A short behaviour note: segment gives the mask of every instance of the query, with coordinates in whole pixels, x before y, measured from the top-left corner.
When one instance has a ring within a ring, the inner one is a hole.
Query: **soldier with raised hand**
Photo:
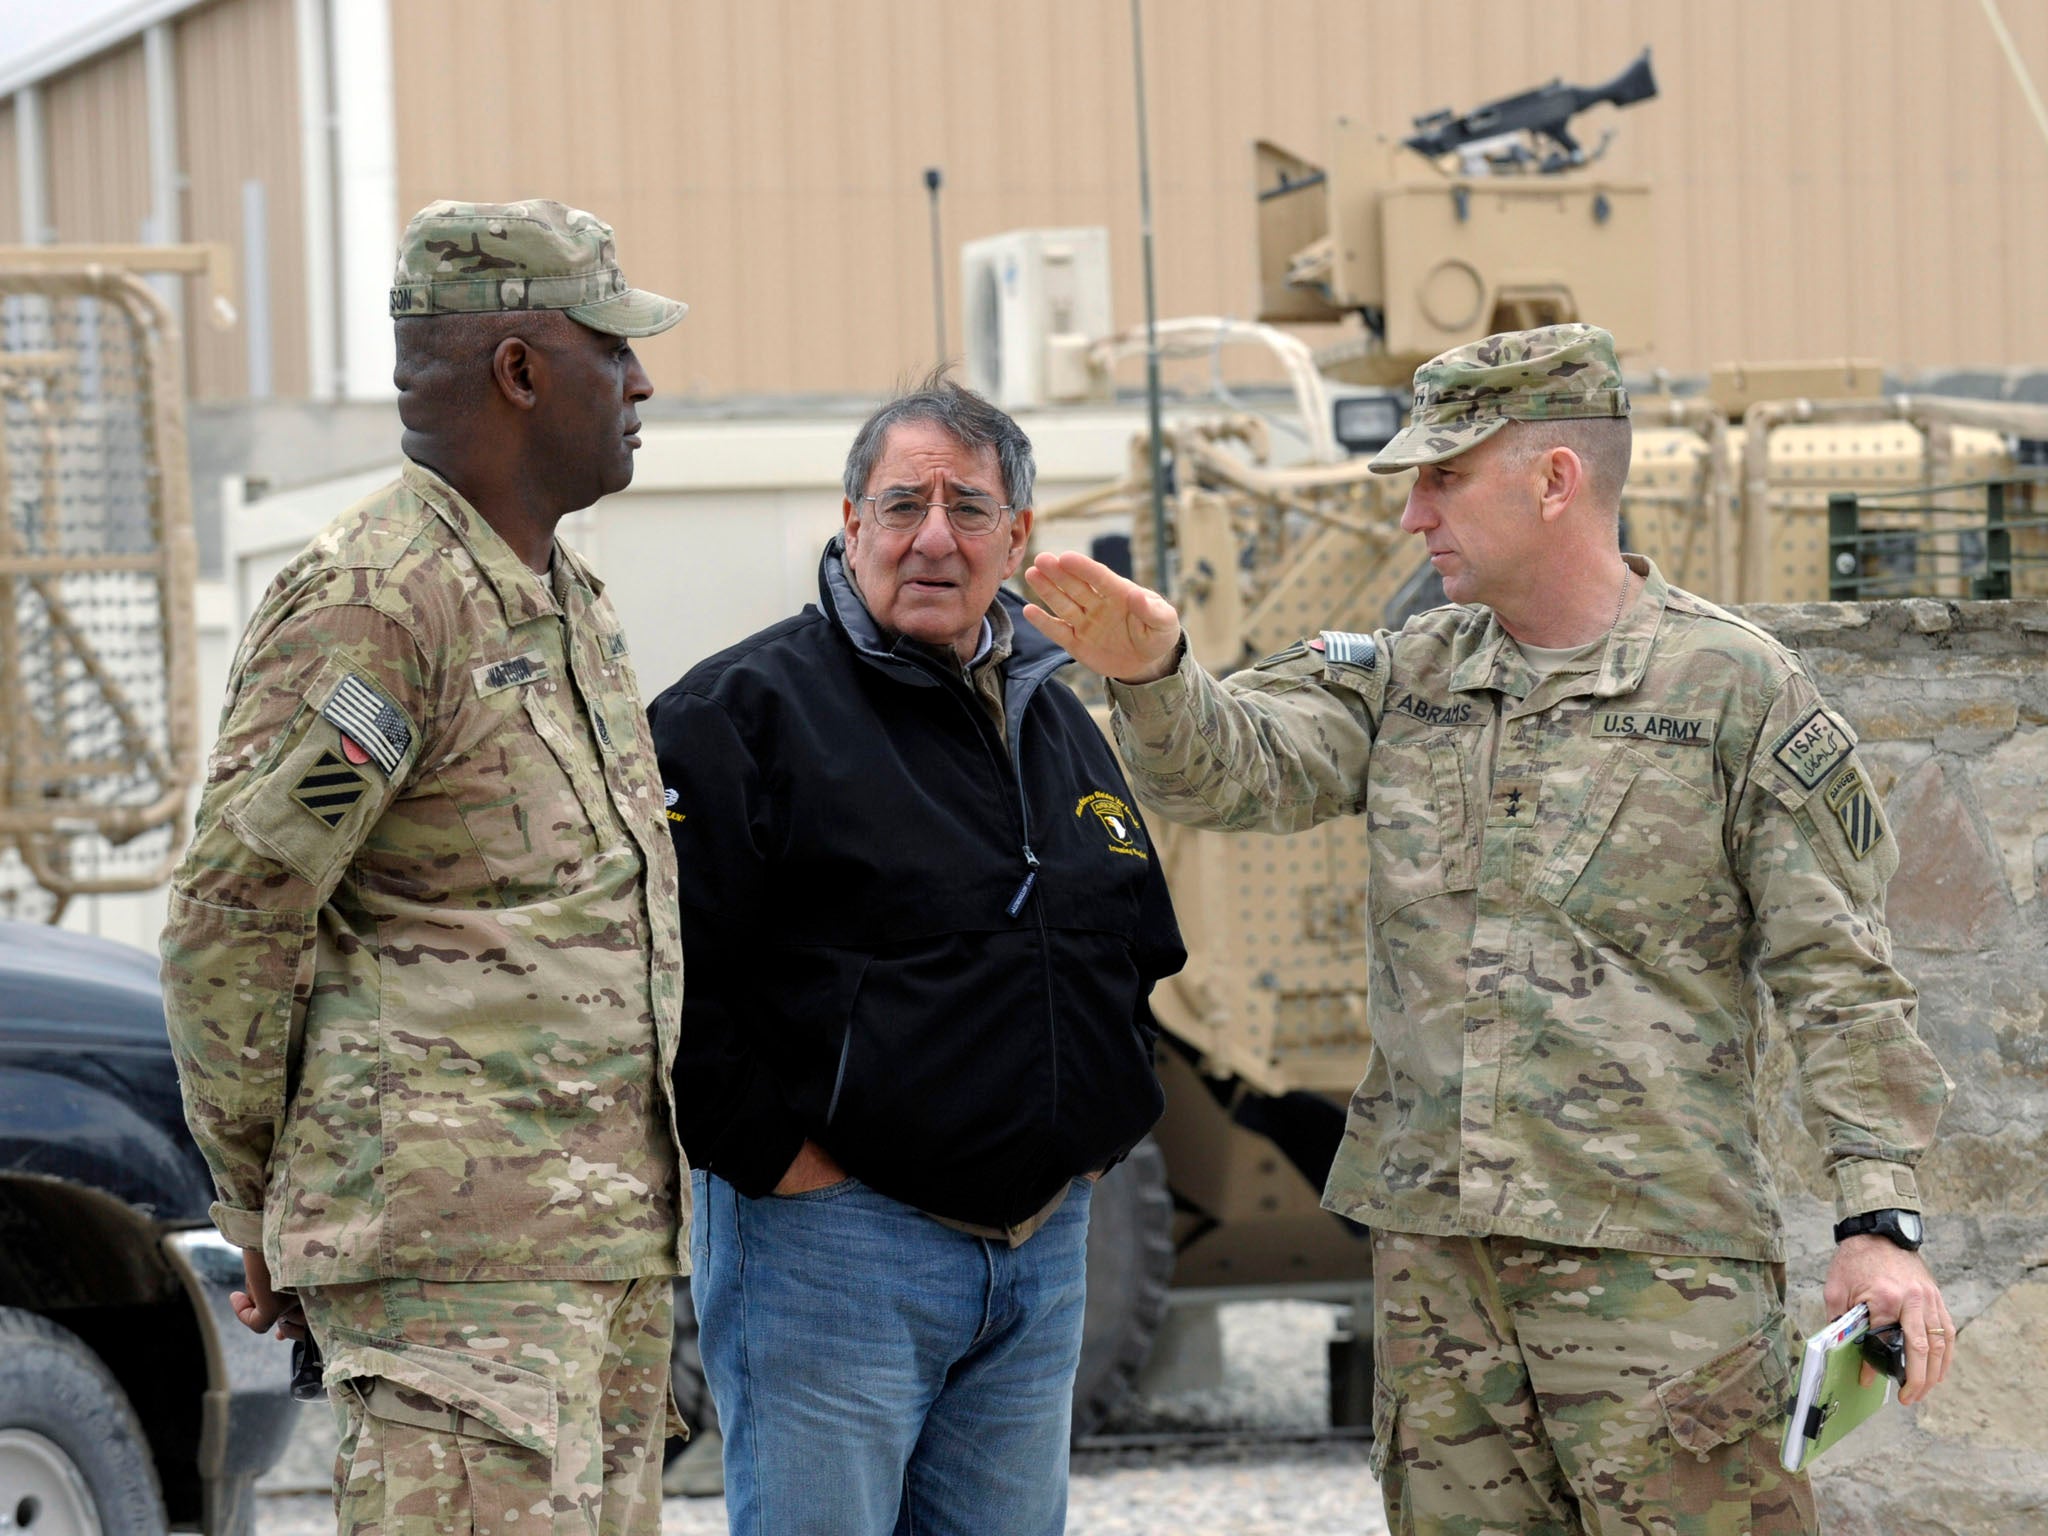
[[[190,849],[175,877],[163,947],[167,1015],[191,1128],[216,1177],[215,1223],[245,1254],[244,1323],[317,1339],[342,1430],[335,1485],[340,1531],[657,1531],[674,1276],[685,1217],[670,1080],[682,988],[675,873],[651,746],[624,636],[596,575],[554,536],[561,517],[629,484],[648,379],[630,343],[674,325],[685,306],[626,285],[609,226],[581,210],[535,202],[430,204],[404,230],[392,298],[405,463],[398,479],[342,513],[275,579],[242,639]]]
[[[1760,1143],[1758,1066],[1773,1011],[1798,1051],[1808,1123],[1822,1149],[1840,1223],[1824,1299],[1833,1313],[1867,1301],[1874,1325],[1903,1321],[1911,1404],[1946,1375],[1954,1323],[1922,1259],[1916,1162],[1930,1144],[1949,1083],[1914,1029],[1915,991],[1894,967],[1881,903],[1897,850],[1848,724],[1825,703],[1797,658],[1750,624],[1668,583],[1648,559],[1619,551],[1618,513],[1631,447],[1627,396],[1607,332],[1568,324],[1488,337],[1419,368],[1412,421],[1371,463],[1375,471],[1417,470],[1401,526],[1422,536],[1451,604],[1374,634],[1325,633],[1219,682],[1191,660],[1171,604],[1077,554],[1038,556],[1031,621],[1110,681],[1116,734],[1138,795],[1170,818],[1213,829],[1287,832],[1350,813],[1368,818],[1372,1052],[1323,1203],[1373,1228],[1377,1302],[1374,1466],[1395,1531],[1813,1532],[1818,1526],[1806,1477],[1783,1472],[1777,1450],[1792,1386],[1780,1206]]]

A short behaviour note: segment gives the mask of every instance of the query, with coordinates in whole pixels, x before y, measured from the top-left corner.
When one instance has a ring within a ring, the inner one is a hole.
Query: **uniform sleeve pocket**
[[[1700,1457],[1784,1418],[1791,1376],[1783,1339],[1785,1319],[1780,1311],[1740,1344],[1687,1373],[1662,1383],[1656,1390],[1673,1441],[1679,1449]]]
[[[329,659],[306,694],[306,702],[284,730],[274,759],[249,779],[223,811],[222,820],[246,846],[324,892],[363,837],[364,831],[390,796],[392,769],[322,713],[322,708],[352,676],[345,658]],[[379,737],[379,749],[388,752],[392,744]],[[404,728],[408,744],[412,737],[409,725]]]

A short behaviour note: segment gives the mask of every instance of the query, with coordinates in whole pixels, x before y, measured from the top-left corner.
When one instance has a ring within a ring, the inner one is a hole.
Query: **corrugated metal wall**
[[[0,103],[0,244],[18,243],[20,239],[20,205],[15,117],[15,108],[11,99]]]
[[[1319,158],[1340,112],[1395,131],[1434,106],[1466,106],[1550,79],[1604,80],[1651,43],[1664,98],[1623,114],[1595,113],[1619,130],[1610,170],[1655,180],[1661,289],[1659,363],[1690,371],[1727,359],[1868,353],[1897,368],[2048,360],[2048,293],[2031,276],[2048,244],[2048,156],[1975,0],[1436,0],[1153,0],[1146,13],[1161,314],[1250,312],[1254,270],[1249,142],[1267,136]],[[1142,318],[1128,11],[1099,0],[446,0],[394,4],[401,216],[434,196],[561,196],[616,224],[629,275],[693,301],[690,320],[646,349],[659,385],[708,394],[799,389],[875,390],[929,358],[932,331],[924,166],[942,165],[949,310],[958,242],[1016,226],[1098,222],[1111,228],[1119,322]],[[2048,5],[2007,3],[2003,11],[2037,79],[2048,84]]]
[[[292,0],[230,0],[185,14],[174,29],[181,153],[188,180],[183,212],[185,239],[224,241],[236,255],[242,325],[226,331],[213,330],[191,309],[192,390],[201,398],[240,397],[248,391],[247,339],[251,322],[246,281],[250,254],[244,245],[243,185],[252,178],[265,185],[271,390],[283,398],[308,393],[308,351],[294,26]]]
[[[293,16],[291,0],[228,0],[186,12],[173,22],[172,43],[178,120],[177,162],[184,175],[181,233],[186,240],[223,242],[236,254],[238,308],[246,310],[243,183],[260,178],[266,189],[272,391],[284,397],[307,392],[307,348]],[[51,221],[62,242],[131,242],[143,239],[151,204],[144,49],[139,39],[44,82],[45,129]],[[199,398],[235,398],[248,392],[247,322],[222,332],[207,324],[201,287],[190,285],[187,308],[191,391]],[[0,170],[5,205],[0,230],[12,231],[18,221],[10,107],[4,171]]]
[[[44,120],[51,225],[57,242],[133,242],[143,238],[150,202],[144,51],[140,39],[44,83]]]
[[[1152,0],[1147,14],[1161,314],[1249,313],[1255,279],[1249,142],[1267,136],[1320,159],[1339,112],[1397,131],[1418,111],[1476,102],[1548,79],[1602,80],[1651,43],[1664,98],[1587,125],[1619,130],[1609,169],[1656,185],[1659,363],[1686,372],[1726,359],[1865,354],[1898,369],[2048,361],[2048,286],[2032,279],[2048,242],[2048,156],[1976,0],[1439,0]],[[612,219],[633,277],[693,301],[691,319],[645,349],[662,389],[703,394],[878,389],[929,360],[933,331],[923,167],[942,166],[949,350],[959,352],[958,243],[1015,226],[1101,223],[1111,228],[1118,322],[1142,317],[1127,11],[1106,0],[404,0],[393,8],[400,216],[432,197],[559,195]],[[241,241],[241,183],[260,177],[268,190],[273,380],[279,394],[303,393],[307,368],[290,0],[221,0],[175,22],[187,237]],[[137,41],[45,83],[51,217],[60,240],[136,240],[148,209],[142,49]],[[196,338],[193,379],[204,396],[245,389],[244,340],[237,332]],[[2048,5],[2006,3],[2004,14],[2038,80],[2048,85]],[[12,154],[0,155],[0,232],[18,223]]]

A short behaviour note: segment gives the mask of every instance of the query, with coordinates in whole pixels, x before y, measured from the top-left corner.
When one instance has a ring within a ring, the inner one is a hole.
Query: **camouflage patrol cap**
[[[598,331],[622,337],[645,337],[665,331],[686,314],[686,304],[628,286],[618,265],[612,227],[592,215],[551,200],[488,204],[439,200],[413,215],[401,237],[389,309],[394,318],[462,313],[557,310]]]
[[[1382,448],[1367,466],[1379,474],[1445,461],[1486,440],[1511,421],[1628,417],[1629,405],[1610,332],[1590,324],[1570,323],[1498,334],[1446,351],[1418,368],[1414,376],[1414,403],[1410,423]]]

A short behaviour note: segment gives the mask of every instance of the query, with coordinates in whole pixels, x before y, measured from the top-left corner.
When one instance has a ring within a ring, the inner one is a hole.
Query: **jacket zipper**
[[[1021,710],[1016,721],[1016,749],[1004,749],[1015,790],[1021,849],[1026,865],[1025,878],[1006,908],[1009,917],[1018,916],[1034,890],[1040,865],[1031,845],[1028,800],[1021,767],[1021,742],[1024,723]],[[1060,1091],[1057,1020],[1051,978],[1049,940],[1042,902],[1033,908],[1039,939],[1039,955],[1048,1044],[1048,1065],[1051,1081],[1047,1115],[1048,1123],[1057,1121]],[[942,684],[968,714],[978,739],[987,750],[989,722],[971,695],[963,698],[964,686],[949,679]],[[1028,695],[1018,702],[1026,708],[1031,700]]]

